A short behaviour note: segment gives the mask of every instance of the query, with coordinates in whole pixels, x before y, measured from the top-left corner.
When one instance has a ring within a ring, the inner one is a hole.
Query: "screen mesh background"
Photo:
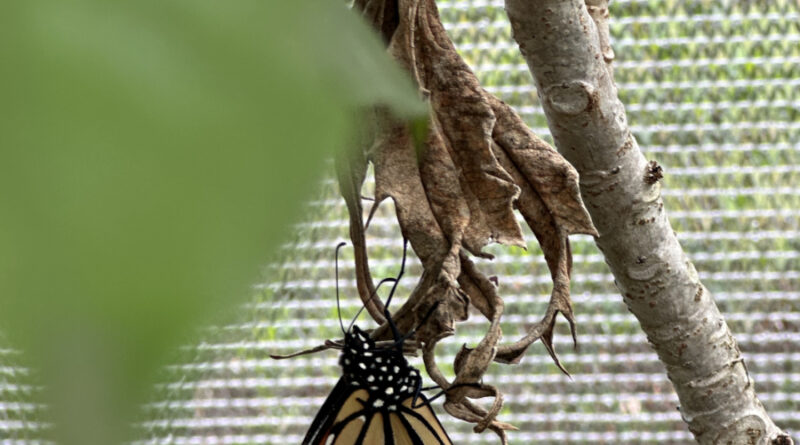
[[[633,132],[646,156],[664,166],[664,202],[679,238],[736,335],[760,397],[776,423],[792,432],[800,429],[800,209],[800,80],[800,8],[795,0],[731,1],[709,0],[612,0],[610,25],[616,57],[615,75]],[[333,351],[282,361],[269,360],[268,353],[289,353],[340,335],[334,296],[333,247],[347,236],[347,215],[334,181],[326,178],[276,263],[264,269],[264,277],[235,323],[202,330],[202,339],[180,351],[144,411],[139,444],[299,444],[313,416],[338,378],[337,354]],[[499,387],[507,396],[501,419],[521,428],[509,436],[510,443],[692,443],[663,368],[616,291],[605,263],[590,237],[573,236],[573,292],[579,332],[579,350],[573,350],[566,326],[560,326],[555,343],[572,381],[558,371],[538,342],[519,366],[493,365],[484,381]],[[440,14],[455,43],[486,88],[517,109],[536,132],[550,140],[533,82],[512,38],[501,0],[439,0]],[[497,275],[506,304],[503,331],[507,340],[515,339],[545,311],[551,278],[534,237],[527,230],[528,250],[494,246],[495,261],[479,263],[490,274]],[[30,395],[36,390],[32,371],[22,366],[20,354],[0,338],[0,437],[2,445],[39,443],[45,425]],[[368,232],[372,273],[378,278],[397,274],[402,246],[390,203],[384,203]],[[462,343],[475,344],[488,325],[474,316],[439,347],[439,361],[445,372]],[[352,252],[345,249],[340,271],[344,319],[349,320],[359,308],[353,281]],[[493,433],[472,434],[470,425],[439,415],[455,443],[498,443]],[[420,273],[419,262],[411,258],[409,272],[400,285],[399,296],[408,295]],[[361,327],[373,327],[361,316]]]

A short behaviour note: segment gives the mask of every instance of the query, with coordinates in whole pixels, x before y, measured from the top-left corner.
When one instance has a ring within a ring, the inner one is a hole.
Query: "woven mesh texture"
[[[800,59],[800,8],[795,0],[612,0],[610,31],[616,55],[615,75],[633,132],[645,154],[665,167],[664,202],[679,238],[736,335],[761,399],[776,422],[791,432],[800,430],[800,190]],[[314,415],[340,374],[335,351],[282,361],[269,360],[268,353],[289,353],[340,336],[334,292],[333,247],[347,236],[347,215],[332,178],[326,180],[282,253],[282,261],[268,267],[251,303],[242,309],[238,322],[204,330],[202,340],[182,350],[145,408],[139,444],[299,444]],[[615,289],[611,275],[590,237],[572,237],[574,260],[573,294],[579,329],[579,350],[573,351],[567,329],[558,329],[555,344],[573,380],[561,375],[538,342],[519,366],[494,365],[484,379],[507,393],[501,418],[521,428],[509,436],[511,443],[637,443],[684,444],[694,442],[676,408],[679,403],[661,365]],[[534,130],[549,139],[546,121],[529,73],[512,39],[502,0],[440,0],[440,12],[455,43],[485,86],[519,111]],[[532,235],[527,251],[494,246],[495,261],[479,263],[484,270],[499,277],[506,308],[503,330],[507,340],[518,336],[543,313],[550,290],[550,275]],[[29,375],[12,349],[0,349],[0,437],[3,445],[35,443],[41,435],[36,406],[30,403]],[[390,205],[383,204],[369,230],[370,257],[375,277],[393,276],[398,269],[402,245]],[[440,346],[439,364],[452,376],[451,359],[463,343],[475,344],[487,325],[474,316]],[[353,281],[352,252],[345,250],[340,267],[343,317],[348,321],[359,308]],[[456,443],[498,443],[492,433],[473,434],[470,425],[439,415]],[[408,275],[400,285],[399,296],[407,296],[420,273],[419,262],[411,258]],[[372,327],[362,315],[360,326]]]

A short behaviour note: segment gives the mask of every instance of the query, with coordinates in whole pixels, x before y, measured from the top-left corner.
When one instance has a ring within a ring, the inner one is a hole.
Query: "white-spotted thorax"
[[[365,389],[369,395],[369,400],[363,401],[369,406],[392,410],[408,398],[419,394],[422,382],[419,371],[411,366],[403,355],[402,341],[388,346],[378,347],[370,335],[354,325],[346,334],[340,361],[343,371],[343,375],[349,385],[355,386]]]

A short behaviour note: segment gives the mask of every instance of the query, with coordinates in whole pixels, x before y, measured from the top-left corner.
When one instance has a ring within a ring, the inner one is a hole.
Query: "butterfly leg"
[[[425,406],[431,404],[435,400],[443,395],[445,395],[447,392],[460,387],[473,387],[480,388],[480,384],[476,383],[457,383],[459,384],[452,385],[448,388],[443,390],[429,398],[419,405],[412,404],[412,408],[417,408]],[[421,391],[424,391],[434,389],[439,387],[430,387],[426,388],[421,388]]]

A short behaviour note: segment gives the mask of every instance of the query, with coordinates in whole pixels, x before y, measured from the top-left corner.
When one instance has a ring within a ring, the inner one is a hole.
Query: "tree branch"
[[[598,230],[597,245],[604,254],[627,306],[637,318],[667,370],[681,402],[681,415],[700,444],[789,444],[792,440],[773,423],[757,398],[738,346],[710,294],[699,280],[697,272],[680,247],[665,213],[660,193],[661,167],[645,159],[629,129],[623,105],[618,99],[610,67],[613,58],[604,17],[608,9],[604,0],[585,0],[506,0],[506,7],[516,39],[536,82],[550,129],[558,149],[579,171],[582,197]]]

